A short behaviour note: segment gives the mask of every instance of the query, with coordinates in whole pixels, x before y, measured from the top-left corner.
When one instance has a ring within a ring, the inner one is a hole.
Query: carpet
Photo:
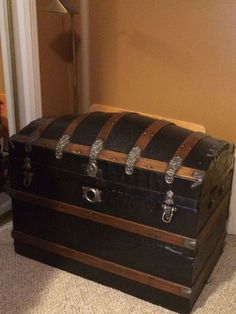
[[[0,228],[0,314],[7,314],[101,314],[105,313],[110,314],[169,314],[173,312],[133,297],[121,292],[93,282],[85,279],[15,254],[12,240],[10,234],[13,224],[9,223]],[[216,267],[209,281],[205,287],[194,308],[193,313],[236,314],[236,236],[227,236],[225,250]]]

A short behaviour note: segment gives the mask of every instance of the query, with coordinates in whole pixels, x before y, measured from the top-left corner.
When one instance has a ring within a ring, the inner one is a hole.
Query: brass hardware
[[[82,187],[83,193],[83,198],[87,200],[88,202],[93,203],[97,203],[102,201],[101,196],[101,190],[100,190],[96,188],[87,187],[83,186],[85,187]]]

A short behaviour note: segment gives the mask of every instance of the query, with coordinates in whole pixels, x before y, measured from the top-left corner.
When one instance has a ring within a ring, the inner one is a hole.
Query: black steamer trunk
[[[34,121],[11,138],[10,152],[11,178],[15,248],[19,253],[86,277],[179,312],[189,312],[194,304],[222,251],[229,205],[233,162],[233,145],[161,120],[156,120],[133,113],[111,113],[96,112],[79,116],[71,115],[53,118],[44,118]]]

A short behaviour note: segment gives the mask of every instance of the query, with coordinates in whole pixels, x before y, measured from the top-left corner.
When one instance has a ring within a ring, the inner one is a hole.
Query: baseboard
[[[236,235],[236,154],[235,152],[234,167],[233,181],[232,188],[231,200],[230,203],[229,216],[227,229],[227,233]]]

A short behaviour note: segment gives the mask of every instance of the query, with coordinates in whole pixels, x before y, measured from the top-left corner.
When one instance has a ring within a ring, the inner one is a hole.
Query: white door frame
[[[19,123],[21,128],[33,120],[42,116],[41,84],[40,79],[39,53],[38,42],[37,16],[36,5],[36,0],[12,0],[12,13],[13,27],[14,43],[16,66],[17,87],[18,93],[19,119]]]
[[[16,132],[16,123],[17,121],[20,129],[31,121],[41,116],[42,112],[40,74],[38,48],[37,17],[36,10],[36,0],[0,0],[0,24],[2,47],[4,75],[5,84],[10,135]],[[19,117],[16,117],[16,106],[18,106]],[[13,89],[16,81],[17,91]],[[12,52],[15,51],[14,58]]]

